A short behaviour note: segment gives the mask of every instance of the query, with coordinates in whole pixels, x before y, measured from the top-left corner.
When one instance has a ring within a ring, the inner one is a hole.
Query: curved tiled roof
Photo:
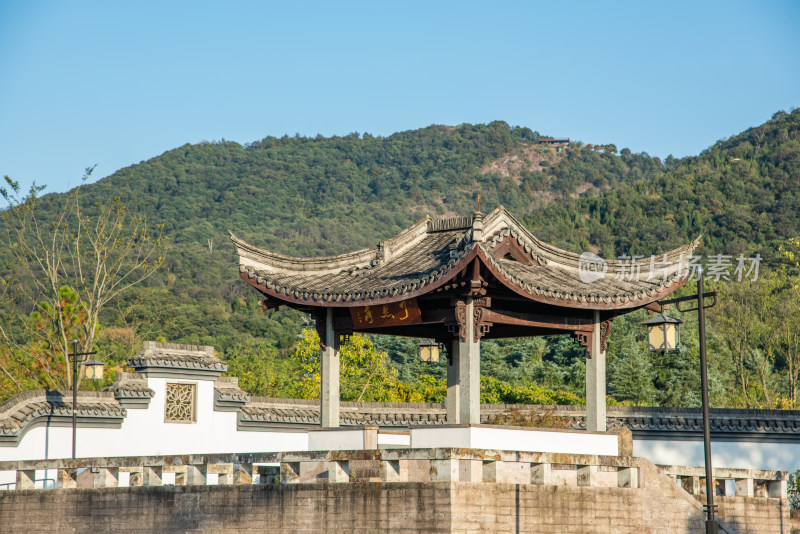
[[[214,357],[214,348],[210,346],[201,346],[145,341],[142,352],[127,361],[128,365],[139,371],[147,369],[159,369],[183,371],[196,371],[218,373],[226,371],[227,367],[226,363]]]
[[[608,428],[628,427],[635,435],[678,439],[702,434],[702,411],[698,408],[638,407],[610,406],[606,409]],[[711,409],[711,430],[716,439],[751,437],[763,439],[800,441],[800,411],[731,409]],[[340,420],[342,425],[363,426],[400,427],[446,424],[446,410],[443,404],[377,403],[356,403],[342,402],[340,409]],[[319,424],[319,401],[311,400],[256,397],[240,409],[240,421],[261,424],[295,424],[307,426]],[[585,406],[552,406],[552,415],[565,419],[573,429],[585,429]],[[499,405],[483,404],[481,408],[481,422],[485,423],[494,416],[512,410],[537,409],[541,406],[519,405]]]
[[[0,440],[16,439],[20,437],[27,427],[38,420],[45,418],[49,420],[62,418],[71,420],[72,414],[72,392],[33,390],[19,394],[0,405]],[[113,393],[107,392],[78,391],[77,416],[81,419],[114,420],[119,422],[125,417],[127,412],[116,400]]]
[[[405,427],[411,425],[446,424],[446,414],[440,404],[378,403],[341,402],[340,407],[340,424],[360,426],[367,425],[377,425],[387,427]],[[240,422],[315,425],[320,425],[319,401],[313,400],[254,397],[252,401],[241,408],[239,418]]]
[[[314,306],[328,305],[351,306],[403,300],[431,291],[455,276],[477,257],[507,286],[530,299],[571,307],[598,309],[638,307],[663,297],[686,281],[686,267],[690,255],[699,244],[698,240],[656,257],[653,263],[646,261],[633,268],[629,261],[607,260],[605,277],[585,284],[580,275],[583,261],[580,255],[563,250],[538,240],[503,208],[499,207],[491,213],[433,221],[426,218],[379,246],[344,255],[315,258],[292,257],[257,248],[231,234],[239,256],[239,269],[242,277],[263,292],[277,299]],[[506,259],[495,253],[506,240],[515,241],[515,247],[531,257],[524,262]]]
[[[116,382],[111,386],[104,390],[112,393],[117,400],[124,399],[149,399],[154,396],[155,391],[148,387],[146,376],[140,373],[117,372]]]

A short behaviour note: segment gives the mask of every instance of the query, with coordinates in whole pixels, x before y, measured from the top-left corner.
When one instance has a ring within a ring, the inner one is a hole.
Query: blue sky
[[[245,143],[271,135],[342,135],[356,131],[380,135],[437,124],[455,124],[503,120],[548,134],[625,147],[663,157],[695,155],[718,140],[768,120],[775,111],[800,106],[800,2],[468,2],[168,2],[48,2],[0,0],[0,171],[27,185],[33,180],[59,192],[78,184],[84,167],[96,163],[95,179],[186,143],[227,139]]]

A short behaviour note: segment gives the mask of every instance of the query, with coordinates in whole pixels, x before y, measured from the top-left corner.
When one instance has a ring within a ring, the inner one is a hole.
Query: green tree
[[[14,289],[16,301],[39,308],[32,321],[20,320],[18,314],[16,324],[0,325],[0,337],[12,352],[23,352],[28,345],[43,347],[52,355],[58,354],[62,361],[67,362],[72,339],[79,339],[79,352],[92,351],[100,326],[100,314],[112,303],[120,302],[120,296],[152,275],[163,261],[164,239],[158,230],[152,231],[143,215],[131,211],[119,195],[109,198],[103,203],[85,206],[78,186],[63,202],[56,213],[46,214],[39,207],[41,187],[32,186],[27,194],[23,194],[18,183],[5,176],[6,187],[0,188],[0,192],[10,206],[2,213],[11,253],[11,263],[4,278],[4,286]],[[58,384],[73,388],[71,372],[65,372],[62,379],[48,378]],[[81,317],[79,326],[68,322],[77,314]],[[94,168],[88,168],[83,179],[87,180]]]
[[[354,334],[346,339],[339,347],[340,365],[340,398],[346,401],[385,402],[394,400],[398,395],[397,388],[399,383],[396,370],[390,365],[388,355],[384,352],[376,350],[369,339],[359,334]],[[315,329],[303,329],[302,338],[292,357],[300,363],[303,375],[298,385],[298,392],[302,398],[319,398],[320,388],[320,352],[319,337]]]

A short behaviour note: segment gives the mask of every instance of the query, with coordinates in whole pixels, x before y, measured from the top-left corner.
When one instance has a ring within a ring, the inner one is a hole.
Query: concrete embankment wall
[[[641,488],[617,488],[491,483],[449,482],[376,482],[283,484],[224,486],[192,486],[0,491],[0,529],[3,533],[76,532],[152,533],[161,532],[224,532],[229,533],[282,532],[316,533],[373,532],[418,533],[438,532],[583,533],[704,533],[700,504],[667,478],[654,472],[644,474]],[[722,497],[719,515],[727,522],[726,531],[759,534],[790,533],[787,499]]]

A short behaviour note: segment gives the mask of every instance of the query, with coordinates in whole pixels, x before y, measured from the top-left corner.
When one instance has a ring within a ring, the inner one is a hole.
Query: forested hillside
[[[241,381],[260,394],[293,394],[284,382],[301,368],[291,358],[306,317],[291,311],[262,311],[257,305],[257,296],[240,282],[227,231],[265,248],[293,255],[335,254],[375,244],[422,217],[472,213],[480,193],[484,213],[501,204],[517,215],[538,237],[573,251],[594,250],[606,257],[628,254],[647,255],[672,248],[703,233],[704,254],[761,254],[774,272],[790,263],[780,248],[800,232],[800,111],[776,113],[769,122],[715,144],[696,157],[662,160],[610,145],[596,146],[575,142],[561,150],[538,142],[540,133],[498,121],[486,125],[434,126],[384,137],[354,134],[342,137],[270,137],[244,146],[226,141],[182,146],[81,188],[80,200],[90,212],[118,195],[130,208],[146,215],[148,226],[161,226],[168,241],[164,263],[155,275],[125,295],[121,305],[104,311],[99,350],[117,363],[144,338],[213,345],[231,360],[231,370],[249,376]],[[568,338],[483,343],[486,396],[497,401],[543,399],[520,393],[534,386],[580,398],[583,393],[583,353]],[[609,393],[619,401],[658,404],[695,403],[694,347],[687,337],[685,353],[656,362],[644,350],[636,316],[616,323],[611,337]],[[737,360],[721,328],[710,338],[717,355],[713,396],[720,405],[776,405],[776,399],[795,398],[784,372],[790,361],[784,350],[760,340]],[[388,352],[401,383],[416,384],[421,373],[434,377],[416,393],[427,399],[441,394],[442,366],[421,367],[411,341],[377,337],[373,341]],[[43,219],[55,217],[73,197],[66,193],[40,197],[36,208]],[[12,306],[0,311],[0,318],[8,325],[34,310]],[[134,308],[122,318],[118,310],[136,301]],[[764,376],[775,384],[762,387]]]

